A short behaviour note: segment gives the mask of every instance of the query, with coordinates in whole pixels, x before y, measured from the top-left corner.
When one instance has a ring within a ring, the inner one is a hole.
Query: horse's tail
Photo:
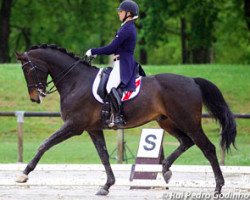
[[[221,140],[220,144],[222,148],[226,148],[227,152],[230,148],[230,146],[232,143],[235,149],[235,139],[237,132],[236,127],[236,123],[233,115],[222,94],[216,85],[215,85],[209,81],[201,78],[194,78],[194,80],[200,87],[202,94],[203,102],[215,119],[219,121],[222,128],[221,135]]]

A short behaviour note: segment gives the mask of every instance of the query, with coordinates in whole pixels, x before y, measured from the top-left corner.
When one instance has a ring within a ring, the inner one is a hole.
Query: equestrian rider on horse
[[[118,13],[119,17],[122,22],[121,27],[116,34],[115,37],[109,45],[103,47],[90,49],[86,52],[86,56],[90,57],[98,55],[109,55],[114,54],[113,70],[110,75],[106,88],[108,94],[111,101],[112,108],[114,116],[114,120],[110,126],[121,126],[125,124],[125,122],[121,113],[121,101],[120,97],[117,92],[117,88],[121,85],[122,89],[128,91],[135,91],[135,84],[136,68],[137,64],[134,58],[134,52],[136,44],[136,34],[137,36],[134,20],[138,18],[139,10],[138,4],[131,0],[124,0],[118,8]]]

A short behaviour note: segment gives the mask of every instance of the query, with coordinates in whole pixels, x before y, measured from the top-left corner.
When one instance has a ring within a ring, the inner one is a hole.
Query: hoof
[[[222,187],[221,185],[220,187],[215,189],[214,194],[216,196],[217,196],[222,193],[221,192]]]
[[[100,188],[98,192],[95,194],[100,196],[104,196],[108,195],[109,191],[104,189],[105,188]]]
[[[163,174],[164,179],[166,183],[169,183],[169,181],[172,176],[172,172],[170,170],[166,172]]]
[[[224,180],[222,181],[221,182],[216,184],[216,189],[215,187],[214,195],[218,195],[221,194],[221,191],[224,184]]]
[[[24,174],[23,174],[19,176],[18,176],[15,181],[18,183],[23,183],[27,182],[28,178],[28,176]]]

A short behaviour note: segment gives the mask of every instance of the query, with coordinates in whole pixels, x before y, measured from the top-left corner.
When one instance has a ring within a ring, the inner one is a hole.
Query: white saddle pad
[[[136,90],[131,92],[129,91],[127,91],[123,92],[123,94],[121,99],[122,103],[123,101],[127,101],[132,99],[137,96],[140,90],[141,84],[141,76],[137,78],[135,83],[136,87]],[[97,74],[92,87],[92,92],[96,100],[100,102],[101,103],[103,103],[103,99],[97,94],[97,90],[100,83],[101,77],[101,73],[103,69],[104,68],[100,69],[98,73]]]

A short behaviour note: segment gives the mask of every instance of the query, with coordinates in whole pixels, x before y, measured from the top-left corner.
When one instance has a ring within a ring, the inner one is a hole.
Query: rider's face
[[[126,12],[122,10],[120,10],[119,9],[118,14],[120,21],[123,21],[124,17],[125,19]]]

